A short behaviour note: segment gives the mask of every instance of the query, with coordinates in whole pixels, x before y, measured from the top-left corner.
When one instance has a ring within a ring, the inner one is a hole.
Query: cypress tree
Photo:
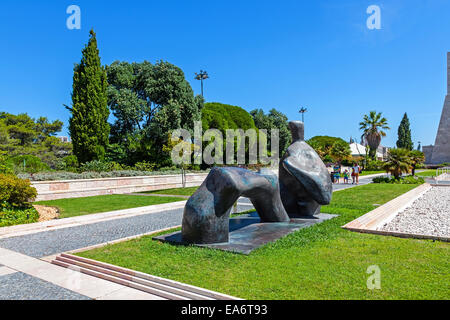
[[[401,122],[398,129],[398,139],[396,144],[398,148],[404,148],[402,149],[412,150],[413,148],[413,143],[411,137],[410,123],[408,118],[407,113],[405,113]]]
[[[110,127],[107,121],[109,116],[109,110],[107,104],[107,77],[105,68],[101,65],[95,32],[91,29],[89,42],[82,51],[82,58],[80,63],[75,65],[73,79],[72,108],[67,107],[71,112],[71,117],[69,121],[69,130],[73,146],[73,152],[80,163],[96,160],[103,160],[110,133]]]

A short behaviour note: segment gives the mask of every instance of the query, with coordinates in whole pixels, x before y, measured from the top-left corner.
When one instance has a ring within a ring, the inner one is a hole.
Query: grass
[[[427,170],[420,172],[416,172],[415,175],[421,177],[431,177],[436,176],[436,170]]]
[[[105,195],[88,197],[64,199],[34,202],[35,204],[51,206],[57,207],[60,212],[60,218],[64,218],[90,214],[125,209],[139,207],[185,200],[184,198],[169,197],[145,196],[131,195]]]
[[[359,175],[362,176],[363,176],[375,174],[386,173],[385,171],[364,171]]]
[[[247,299],[447,299],[450,294],[450,284],[448,280],[450,264],[448,243],[390,237],[357,233],[342,229],[342,225],[375,208],[375,204],[382,204],[416,187],[411,185],[370,184],[334,193],[332,204],[323,208],[323,212],[339,214],[339,217],[296,232],[256,250],[248,256],[204,248],[189,246],[177,246],[154,241],[148,236],[80,253],[81,256],[110,263],[217,291]],[[381,271],[381,290],[369,290],[366,284],[369,276],[366,272],[371,265],[378,265]]]
[[[158,194],[175,195],[190,196],[198,189],[197,185],[196,187],[176,188],[160,190],[156,190],[141,192],[139,193]]]

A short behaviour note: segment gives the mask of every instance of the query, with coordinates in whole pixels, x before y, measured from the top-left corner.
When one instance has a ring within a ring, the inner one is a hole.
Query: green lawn
[[[385,171],[384,171],[364,171],[359,175],[362,176],[375,174],[386,173]]]
[[[371,184],[334,193],[332,204],[323,208],[323,212],[339,214],[341,216],[315,226],[297,231],[273,243],[263,246],[247,256],[203,248],[170,245],[154,241],[148,236],[84,252],[79,255],[183,282],[247,299],[448,299],[450,292],[450,284],[448,280],[450,265],[449,244],[437,241],[416,240],[357,233],[341,229],[342,225],[375,208],[374,204],[382,204],[416,187],[411,185]],[[368,277],[367,268],[372,265],[378,265],[381,271],[381,290],[368,290],[366,283]]]
[[[431,177],[436,176],[436,170],[427,170],[420,172],[416,172],[415,175],[421,177]]]
[[[197,185],[196,187],[176,188],[160,190],[156,190],[141,192],[139,193],[159,194],[173,195],[177,195],[190,196],[198,189]]]
[[[89,214],[125,209],[139,207],[186,200],[182,198],[170,197],[144,196],[132,195],[119,195],[105,195],[88,197],[64,199],[34,202],[37,204],[58,207],[60,211],[60,218],[64,218]]]

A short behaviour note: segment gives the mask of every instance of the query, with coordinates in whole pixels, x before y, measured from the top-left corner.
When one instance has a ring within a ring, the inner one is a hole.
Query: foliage
[[[8,113],[0,112],[0,153],[5,157],[12,157],[24,155],[31,155],[39,158],[47,165],[52,168],[56,168],[61,159],[71,153],[72,149],[72,144],[62,142],[54,136],[57,132],[61,131],[63,123],[57,119],[50,123],[46,117],[41,117],[34,119],[25,114],[14,115]],[[0,161],[4,165],[8,162],[6,158]],[[11,162],[8,163],[12,166]]]
[[[36,173],[42,171],[46,171],[51,168],[39,158],[35,156],[31,155],[19,155],[9,158],[8,160],[13,166],[15,173],[20,173],[24,172],[29,173]]]
[[[32,175],[24,173],[17,175],[23,179],[28,179],[34,181],[43,181],[66,180],[86,179],[109,178],[123,177],[146,176],[161,175],[176,174],[180,174],[180,169],[172,166],[173,167],[164,167],[154,171],[150,171],[124,170],[118,170],[102,172],[97,172],[93,171],[77,173],[76,172],[58,171],[37,173]],[[194,173],[199,172],[199,171],[191,170],[186,171]],[[205,171],[200,171],[201,173],[205,173]]]
[[[394,177],[377,177],[372,179],[373,184],[374,183],[380,183],[401,184],[422,184],[426,181],[421,177],[407,176],[405,177],[399,177],[401,178],[397,179]]]
[[[411,138],[411,134],[410,123],[408,118],[407,113],[405,113],[401,122],[398,128],[398,139],[396,143],[397,147],[397,148],[401,148],[409,150],[413,150],[413,143]]]
[[[376,155],[376,151],[381,142],[381,138],[386,136],[385,130],[390,129],[386,118],[382,116],[382,112],[378,113],[375,111],[370,111],[369,115],[364,115],[363,121],[360,124],[360,130],[364,130],[362,136],[367,142],[369,146],[369,155],[371,159],[375,159]]]
[[[153,171],[154,167],[155,169],[155,165],[156,164],[144,161],[143,161],[141,162],[137,162],[134,167],[135,167],[136,170],[141,171]]]
[[[335,152],[337,152],[339,156],[344,156],[342,155],[348,154],[344,150],[346,149],[345,145],[347,145],[349,150],[348,156],[351,152],[348,143],[342,139],[337,137],[325,136],[315,136],[310,139],[306,141],[312,148],[316,151],[323,161],[327,163],[336,161],[331,154],[331,150],[335,144]],[[347,157],[342,157],[341,161],[345,159]],[[339,148],[343,153],[338,152]]]
[[[13,166],[11,162],[7,161],[7,157],[3,155],[0,155],[0,174],[13,174],[14,172]]]
[[[105,69],[101,65],[95,32],[91,29],[89,42],[82,51],[82,58],[80,63],[75,65],[73,79],[72,107],[65,106],[71,113],[71,117],[69,120],[69,130],[73,145],[73,151],[80,163],[96,160],[103,160],[105,155],[110,129],[108,122],[109,112],[107,104],[107,78]]]
[[[204,107],[202,111],[202,126],[204,131],[212,128],[221,131],[225,138],[226,129],[241,129],[245,130],[252,129],[257,129],[254,121],[251,115],[247,111],[240,107],[215,102],[211,103],[205,103]]]
[[[107,172],[119,170],[122,170],[123,168],[120,164],[113,162],[109,162],[97,160],[92,161],[81,164],[79,168],[80,172]]]
[[[268,150],[271,150],[271,140],[270,129],[279,129],[279,154],[281,158],[291,143],[292,139],[288,123],[288,119],[286,115],[279,111],[275,109],[271,109],[266,116],[262,109],[255,109],[249,112],[253,118],[255,125],[258,129],[263,129],[267,130]]]
[[[384,170],[384,162],[379,160],[375,160],[369,159],[366,164],[364,169],[368,171],[380,171]]]
[[[387,159],[383,166],[384,169],[395,177],[395,179],[399,179],[402,173],[408,173],[412,163],[410,156],[410,151],[405,149],[399,149],[401,148],[393,149],[395,148],[389,150]]]
[[[333,144],[330,150],[330,155],[336,162],[340,163],[344,160],[347,160],[351,158],[351,150],[349,145],[347,142],[343,142],[339,140],[338,140],[333,143]]]
[[[409,156],[411,161],[412,173],[413,177],[415,174],[415,170],[423,164],[425,160],[425,156],[424,153],[418,150],[412,150],[411,152],[410,150]]]
[[[203,131],[210,129],[217,129],[222,133],[224,141],[224,147],[223,154],[225,154],[226,140],[226,130],[230,129],[234,130],[239,129],[246,131],[249,129],[253,129],[258,132],[257,128],[251,115],[247,111],[240,107],[214,102],[212,103],[206,103],[202,111],[202,125]],[[248,154],[248,141],[246,141],[246,154]],[[235,140],[235,155],[237,152],[237,143]],[[246,163],[248,163],[247,158],[246,156]]]
[[[155,65],[147,61],[140,63],[132,63],[116,61],[107,67],[108,81],[108,103],[116,119],[111,128],[111,144],[107,156],[113,160],[130,165],[142,161],[150,161],[160,167],[170,163],[170,158],[163,152],[162,147],[167,141],[167,132],[180,128],[188,129],[192,134],[195,121],[200,121],[203,104],[203,98],[199,96],[195,97],[192,88],[186,79],[182,70],[176,66],[164,61],[157,61]]]
[[[36,189],[31,186],[29,180],[21,179],[13,175],[7,174],[0,174],[0,207],[6,209],[17,208],[21,209],[30,207],[30,201],[34,200],[37,195]]]
[[[39,215],[35,208],[28,208],[26,209],[4,209],[0,210],[0,227],[10,226],[14,225],[32,223],[38,221]]]
[[[76,172],[78,169],[79,165],[77,157],[74,155],[70,155],[65,157],[58,163],[57,170],[73,172]]]

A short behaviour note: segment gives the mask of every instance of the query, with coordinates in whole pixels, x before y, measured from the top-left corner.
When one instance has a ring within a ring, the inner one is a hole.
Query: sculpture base
[[[264,223],[260,223],[260,219],[257,212],[250,213],[229,219],[229,242],[224,243],[206,244],[193,244],[198,246],[244,254],[249,254],[254,250],[270,242],[276,241],[280,238],[296,231],[333,218],[338,215],[321,213],[312,217],[301,217],[293,219],[289,222]],[[180,231],[155,237],[152,239],[174,244],[183,245],[192,245],[183,241],[182,236]]]

